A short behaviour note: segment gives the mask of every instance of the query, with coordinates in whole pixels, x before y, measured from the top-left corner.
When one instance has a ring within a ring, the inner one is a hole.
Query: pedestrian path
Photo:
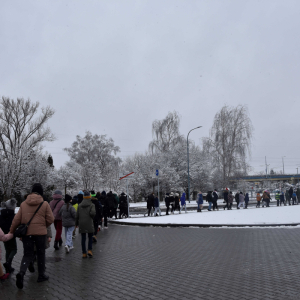
[[[182,212],[180,215],[177,211],[174,215],[166,215],[164,214],[160,217],[143,217],[143,215],[133,215],[132,218],[117,220],[111,220],[111,222],[127,225],[136,225],[145,226],[149,225],[158,226],[198,226],[202,227],[221,226],[280,226],[284,225],[293,226],[300,224],[300,205],[292,205],[290,206],[275,206],[267,208],[265,207],[258,208],[254,207],[250,207],[246,209],[242,208],[238,210],[234,208],[231,210],[223,210],[223,206],[220,206],[219,211],[211,211],[203,210],[202,212],[190,211],[187,213]]]

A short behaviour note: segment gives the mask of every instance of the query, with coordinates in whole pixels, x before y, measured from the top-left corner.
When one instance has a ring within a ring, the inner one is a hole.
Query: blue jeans
[[[212,202],[208,202],[209,204],[208,209],[211,210]]]
[[[70,226],[72,227],[64,227],[65,229],[65,237],[66,241],[65,244],[70,247],[74,246],[73,245],[72,236],[75,226]]]
[[[82,253],[85,254],[86,252],[86,233],[81,233],[81,237]],[[92,250],[93,237],[93,233],[88,233],[88,250]]]

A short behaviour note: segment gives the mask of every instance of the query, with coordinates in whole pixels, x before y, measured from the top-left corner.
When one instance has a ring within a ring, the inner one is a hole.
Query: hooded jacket
[[[240,193],[239,196],[239,202],[242,203],[245,201],[245,196],[244,195]]]
[[[249,201],[249,196],[247,192],[244,199],[247,204]]]
[[[67,209],[68,204],[66,203],[64,203],[64,204],[61,208],[59,212],[59,214],[62,218],[62,226],[65,227],[71,227],[75,226],[76,212],[75,208],[69,202],[69,206]]]
[[[95,209],[96,215],[95,213],[94,221],[96,221],[100,220],[100,219],[102,215],[102,206],[100,202],[96,197],[92,197],[91,200],[94,205],[95,205]]]
[[[120,203],[119,204],[120,208],[126,208],[128,207],[127,202],[127,198],[124,192],[122,193],[121,194],[121,195],[119,199]]]
[[[5,234],[9,233],[10,228],[12,224],[12,222],[15,216],[15,214],[14,210],[10,209],[2,209],[0,213],[0,227],[3,231]]]
[[[199,193],[198,196],[197,202],[199,205],[203,204],[203,197],[202,193]]]
[[[76,215],[76,226],[79,226],[79,233],[94,233],[94,224],[93,220],[96,214],[95,206],[92,202],[91,199],[84,199],[78,207],[78,209]]]
[[[43,203],[38,211],[33,218],[27,230],[27,236],[32,235],[47,235],[47,227],[51,225],[54,221],[54,217],[51,209],[48,203],[44,201],[42,196],[33,192],[32,194],[28,195],[27,199],[22,203],[18,212],[13,220],[10,230],[11,233],[14,233],[16,229],[20,224],[24,224],[28,223],[40,204]]]
[[[154,207],[154,195],[152,194],[148,196],[147,203],[147,209],[152,209],[150,208]]]

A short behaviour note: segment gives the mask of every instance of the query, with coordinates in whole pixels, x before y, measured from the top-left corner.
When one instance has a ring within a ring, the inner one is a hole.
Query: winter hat
[[[66,202],[64,203],[69,203],[72,199],[72,197],[70,195],[66,194],[65,197],[64,201]]]
[[[106,196],[106,192],[104,191],[103,190],[101,194],[104,196]]]
[[[94,197],[95,199],[96,195],[96,194],[93,190],[89,193],[91,193],[91,197]]]
[[[84,192],[80,190],[78,193],[79,194],[85,195],[84,194]]]
[[[83,199],[90,199],[91,197],[90,193],[86,191],[85,190],[83,197]]]
[[[32,193],[37,193],[42,196],[43,196],[43,188],[41,184],[39,183],[35,183],[32,187]]]
[[[17,202],[18,201],[14,198],[13,198],[9,200],[8,200],[4,203],[6,203],[6,209],[8,209],[15,210]]]
[[[53,199],[56,200],[61,200],[62,198],[62,192],[60,190],[56,190],[53,195]]]
[[[171,191],[170,196],[173,196],[173,192],[172,193]]]
[[[83,194],[78,194],[78,204],[80,204],[82,202],[83,198]]]

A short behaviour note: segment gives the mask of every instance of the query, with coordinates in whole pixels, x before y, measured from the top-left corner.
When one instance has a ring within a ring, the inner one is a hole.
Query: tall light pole
[[[189,168],[189,144],[188,139],[190,132],[194,130],[202,127],[203,126],[198,126],[200,127],[197,127],[193,129],[190,130],[187,136],[187,156],[188,172],[188,200],[190,204],[190,183]]]
[[[284,158],[285,156],[282,157],[283,169],[283,175],[284,173]]]

